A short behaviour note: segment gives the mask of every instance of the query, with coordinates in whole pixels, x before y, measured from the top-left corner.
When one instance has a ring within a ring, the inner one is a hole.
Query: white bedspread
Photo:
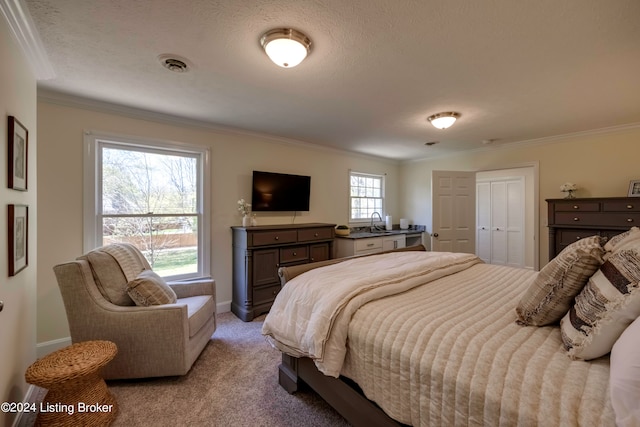
[[[571,360],[563,349],[559,326],[527,327],[516,324],[515,306],[537,272],[487,264],[478,264],[455,275],[451,275],[404,293],[368,303],[355,313],[350,324],[348,351],[342,373],[357,382],[369,399],[373,400],[394,419],[413,426],[463,426],[614,427],[614,416],[609,396],[609,356],[588,362]]]
[[[351,317],[363,304],[384,297],[401,293],[442,277],[461,271],[481,262],[476,256],[470,254],[414,251],[383,254],[353,259],[307,272],[289,281],[279,293],[264,322],[262,332],[275,347],[288,354],[298,357],[311,357],[320,371],[327,375],[338,377],[342,368],[346,351],[347,334]]]

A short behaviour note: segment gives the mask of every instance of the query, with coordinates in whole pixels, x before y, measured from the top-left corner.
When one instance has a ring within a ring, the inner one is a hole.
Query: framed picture
[[[8,268],[9,276],[14,276],[28,265],[28,205],[8,205],[8,236],[9,240],[8,249]]]
[[[631,180],[630,183],[628,193],[628,197],[640,197],[640,180]]]
[[[14,117],[9,115],[8,120],[8,187],[20,191],[27,191],[28,167],[28,162],[27,158],[28,150],[28,130]]]

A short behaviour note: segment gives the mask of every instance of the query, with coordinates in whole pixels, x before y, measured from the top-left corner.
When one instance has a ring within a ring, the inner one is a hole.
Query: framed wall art
[[[27,267],[28,263],[28,205],[14,205],[10,204],[8,207],[8,237],[9,241],[8,248],[8,270],[9,276],[14,276],[19,272]]]
[[[27,191],[28,171],[28,131],[14,116],[8,116],[8,187],[20,191]]]
[[[628,193],[628,197],[640,197],[640,180],[634,180],[630,181]]]

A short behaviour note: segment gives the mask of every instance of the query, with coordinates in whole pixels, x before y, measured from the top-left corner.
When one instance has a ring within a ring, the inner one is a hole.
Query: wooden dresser
[[[547,199],[548,207],[549,249],[549,259],[553,259],[562,249],[575,241],[588,236],[597,235],[612,237],[634,226],[640,226],[640,198],[619,197],[615,198],[586,198],[564,199]]]
[[[261,226],[251,227],[232,227],[233,237],[233,289],[231,309],[234,314],[244,321],[250,321],[255,317],[268,311],[281,287],[278,272],[279,267],[289,266],[331,259],[333,253],[334,231],[335,224],[309,223],[310,224]]]

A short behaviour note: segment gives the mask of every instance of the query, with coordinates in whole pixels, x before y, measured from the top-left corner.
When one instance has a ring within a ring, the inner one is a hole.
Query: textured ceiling
[[[396,159],[422,158],[447,152],[481,148],[487,139],[504,144],[609,127],[640,123],[640,0],[545,0],[529,1],[497,0],[467,1],[423,0],[235,0],[231,1],[187,0],[25,0],[57,77],[39,82],[39,89],[205,122],[210,124]],[[310,56],[297,68],[285,69],[273,65],[260,48],[259,38],[266,30],[282,26],[303,30],[314,41]],[[193,65],[189,73],[173,73],[160,66],[158,56],[169,52],[185,58]],[[441,111],[458,111],[462,117],[448,130],[434,129],[425,118]],[[427,148],[426,141],[441,142]]]

